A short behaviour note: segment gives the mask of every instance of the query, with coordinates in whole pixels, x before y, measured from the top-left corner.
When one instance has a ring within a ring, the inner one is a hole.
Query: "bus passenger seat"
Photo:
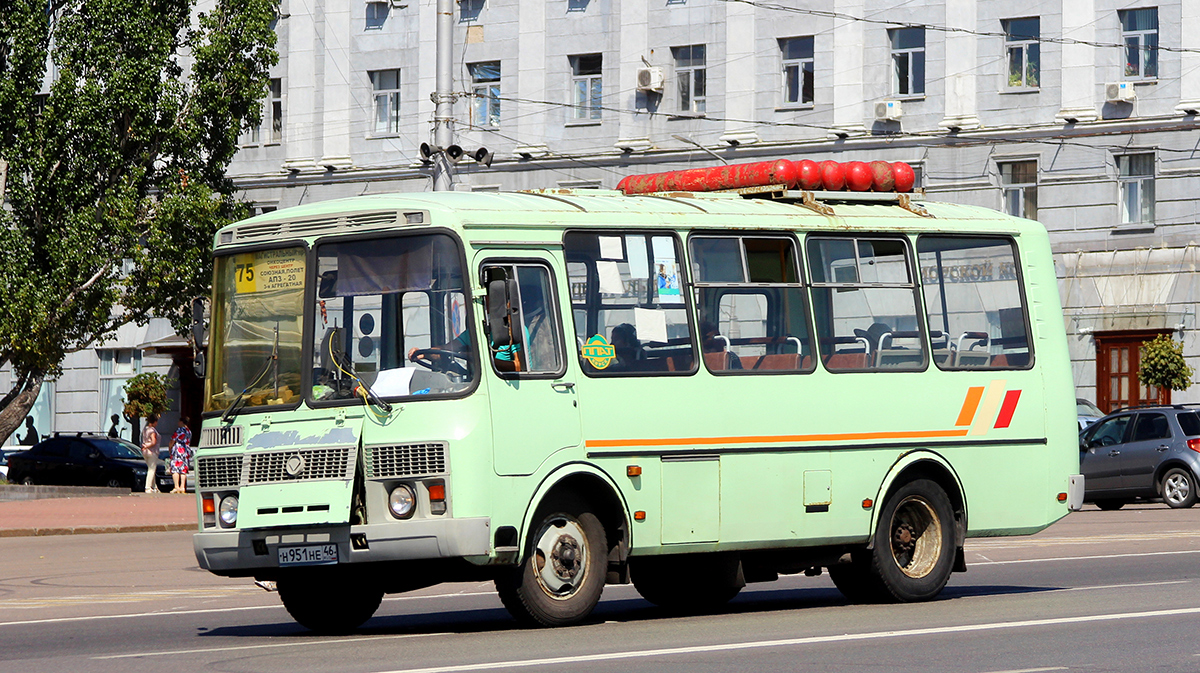
[[[825,358],[825,365],[827,370],[861,369],[866,369],[868,365],[868,353],[835,353]]]
[[[708,352],[704,353],[704,357],[706,365],[709,370],[718,371],[727,369],[727,352],[722,350],[718,352]]]

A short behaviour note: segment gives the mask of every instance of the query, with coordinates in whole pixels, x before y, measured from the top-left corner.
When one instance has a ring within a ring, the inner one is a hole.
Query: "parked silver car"
[[[1090,425],[1080,433],[1081,471],[1085,478],[1085,501],[1094,503],[1102,509],[1118,509],[1134,499],[1161,499],[1172,508],[1190,507],[1197,502],[1197,486],[1200,473],[1200,415],[1194,407],[1175,405],[1131,408],[1117,411]]]
[[[1080,432],[1082,431],[1105,415],[1101,409],[1088,400],[1081,398],[1077,398],[1077,413]]]

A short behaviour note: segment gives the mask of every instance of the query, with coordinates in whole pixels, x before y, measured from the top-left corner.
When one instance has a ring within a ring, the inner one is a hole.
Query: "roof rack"
[[[1109,412],[1109,414],[1135,410],[1148,409],[1178,409],[1180,410],[1191,407],[1200,407],[1200,403],[1178,403],[1176,404],[1145,404],[1119,408],[1113,411]]]

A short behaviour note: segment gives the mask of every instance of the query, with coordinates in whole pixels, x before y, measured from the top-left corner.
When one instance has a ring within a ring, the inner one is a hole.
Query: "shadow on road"
[[[774,589],[745,590],[738,598],[718,610],[684,615],[657,607],[640,598],[609,599],[601,601],[586,623],[629,622],[682,618],[704,614],[751,614],[800,609],[814,609],[849,605],[840,592],[832,588]],[[375,616],[355,632],[356,636],[413,635],[440,633],[467,634],[524,630],[503,608],[479,608]],[[240,637],[244,638],[285,637],[307,638],[322,637],[293,622],[220,627],[200,632],[199,636]],[[953,586],[945,588],[937,601],[971,597],[1027,594],[1054,591],[1059,587],[997,585]]]

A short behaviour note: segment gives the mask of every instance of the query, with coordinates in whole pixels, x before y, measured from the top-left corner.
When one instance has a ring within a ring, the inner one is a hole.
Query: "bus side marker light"
[[[1057,501],[1061,503],[1066,503],[1068,496],[1068,494],[1064,492],[1057,493]]]
[[[628,477],[636,477],[641,476],[642,472],[642,468],[637,465],[628,465],[626,472]]]
[[[862,505],[863,509],[869,509],[873,507],[873,500],[869,498],[862,500]]]
[[[634,511],[634,521],[644,521],[646,518],[646,511]]]

